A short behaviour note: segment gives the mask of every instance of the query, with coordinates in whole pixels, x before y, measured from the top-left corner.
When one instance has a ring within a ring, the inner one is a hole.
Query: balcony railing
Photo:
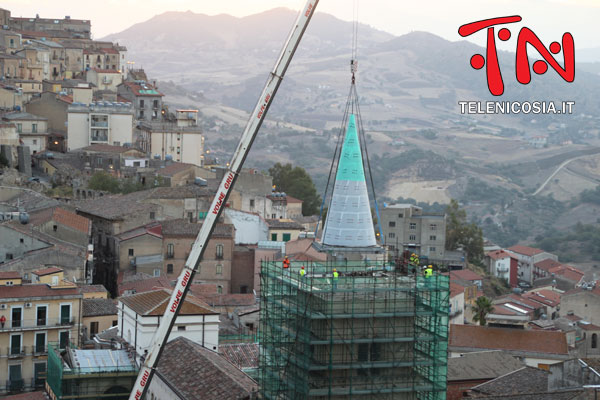
[[[73,317],[68,317],[55,318],[30,319],[18,320],[11,320],[5,322],[4,326],[0,326],[0,332],[11,331],[15,331],[35,329],[48,329],[57,327],[74,325],[76,323],[76,319]]]
[[[6,390],[9,392],[16,392],[23,391],[25,387],[24,383],[26,382],[22,379],[12,379],[6,381]]]

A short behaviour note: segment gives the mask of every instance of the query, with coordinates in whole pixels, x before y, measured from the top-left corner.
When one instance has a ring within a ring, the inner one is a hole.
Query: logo
[[[259,120],[262,116],[271,98],[271,94],[270,93],[266,95],[263,103],[261,106],[259,113],[258,112],[257,117]]]
[[[218,201],[217,202],[213,210],[213,214],[217,215],[223,203],[223,201],[225,197],[225,193],[221,192],[219,195]]]
[[[536,74],[541,75],[548,71],[548,65],[553,69],[567,82],[573,82],[575,77],[575,67],[574,44],[573,36],[568,32],[563,34],[561,43],[553,41],[547,49],[533,31],[525,26],[519,32],[517,39],[515,68],[517,81],[525,85],[531,82],[531,70],[528,53],[528,45],[533,46],[542,59],[534,62],[532,68]],[[471,57],[470,64],[473,68],[478,70],[486,66],[486,77],[489,90],[492,95],[499,96],[504,93],[504,83],[497,55],[495,26],[519,22],[523,19],[519,16],[508,16],[483,20],[470,23],[461,26],[458,31],[460,36],[466,37],[487,28],[487,41],[486,56],[477,53]],[[508,41],[511,37],[511,32],[508,28],[504,27],[498,30],[497,36],[502,41]],[[562,67],[553,56],[562,51]]]

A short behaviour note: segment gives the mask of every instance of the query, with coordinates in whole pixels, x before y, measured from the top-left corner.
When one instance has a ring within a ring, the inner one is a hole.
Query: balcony
[[[6,390],[9,392],[18,392],[23,391],[25,387],[23,379],[12,379],[6,381]]]
[[[5,325],[0,327],[0,332],[5,332],[29,330],[43,330],[75,325],[76,321],[74,317],[65,317],[63,318],[45,318],[39,319],[11,320],[6,321]]]
[[[509,271],[509,268],[507,267],[499,267],[498,269],[497,267],[497,272],[500,273],[505,273]]]
[[[25,346],[9,346],[6,351],[6,355],[10,358],[20,358],[25,356],[26,354],[26,350]]]

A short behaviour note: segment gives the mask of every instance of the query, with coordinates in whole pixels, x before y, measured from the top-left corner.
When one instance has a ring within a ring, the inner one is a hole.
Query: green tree
[[[458,202],[452,199],[446,210],[446,250],[455,250],[461,247],[467,252],[467,257],[470,262],[479,262],[483,257],[483,236],[481,228],[474,223],[468,223],[465,210],[460,208]]]
[[[269,169],[269,173],[273,178],[273,183],[276,187],[278,191],[282,191],[291,196],[299,199],[303,201],[302,212],[305,216],[318,214],[319,210],[321,199],[317,192],[314,184],[311,178],[303,168],[299,167],[293,167],[290,163],[283,165],[277,162],[273,167]]]
[[[94,174],[90,179],[88,186],[90,189],[97,190],[107,191],[111,193],[118,193],[120,190],[120,184],[117,178],[115,178],[103,171],[99,171]]]
[[[493,309],[493,305],[490,300],[486,296],[482,296],[476,299],[475,304],[472,309],[473,313],[473,321],[478,322],[482,326],[486,325],[486,317]]]

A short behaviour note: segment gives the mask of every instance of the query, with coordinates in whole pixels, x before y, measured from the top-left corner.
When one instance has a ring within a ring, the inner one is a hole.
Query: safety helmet
[[[336,272],[336,269],[334,267],[333,272]]]

